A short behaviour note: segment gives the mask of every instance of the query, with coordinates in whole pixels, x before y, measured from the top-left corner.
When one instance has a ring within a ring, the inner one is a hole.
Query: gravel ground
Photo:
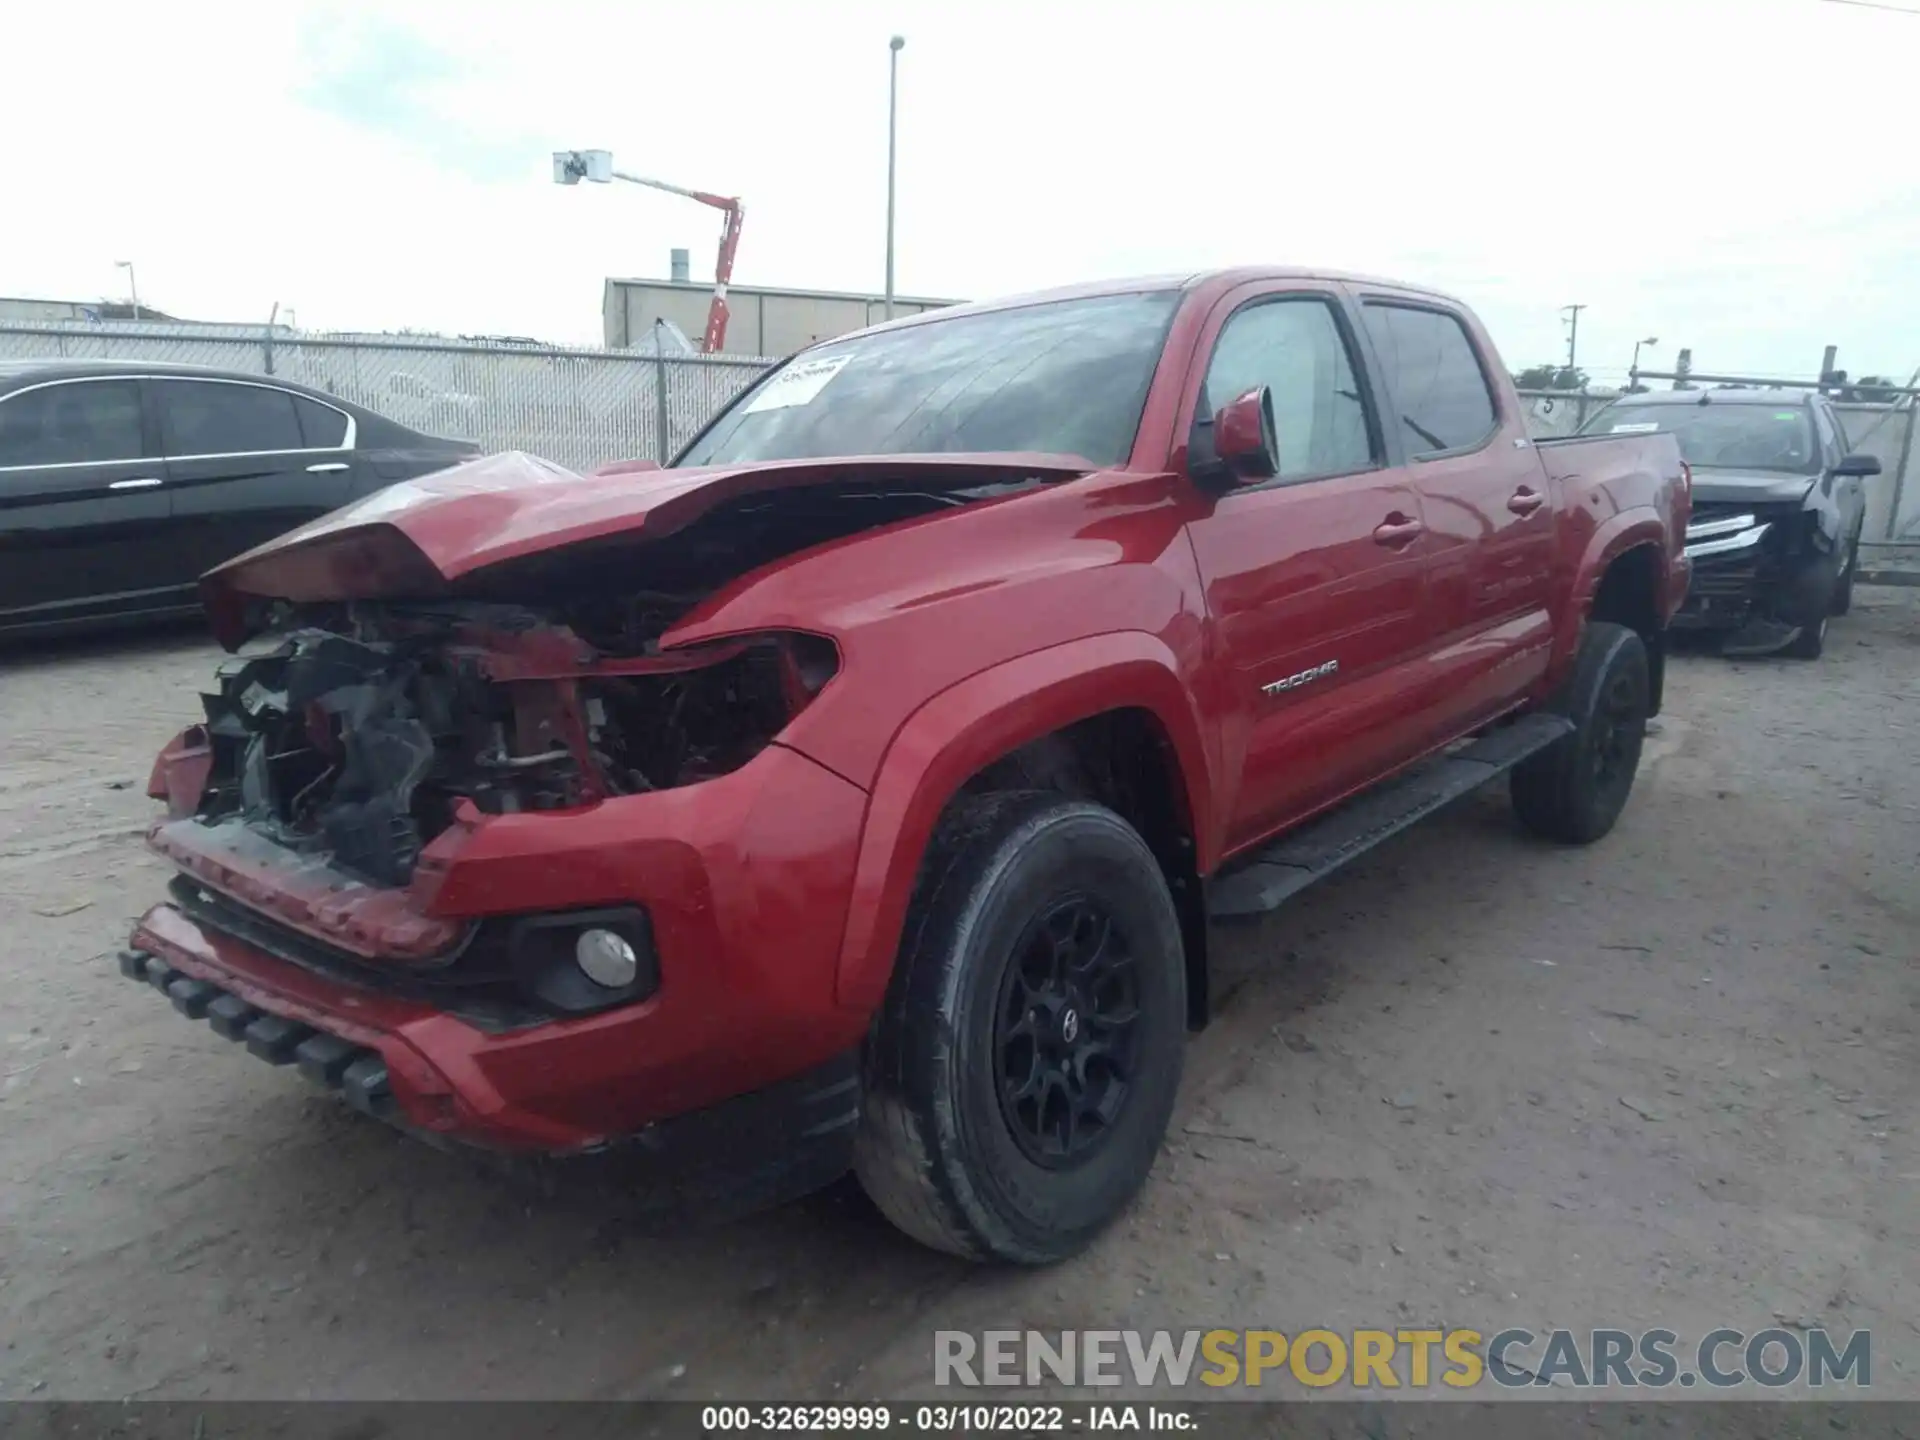
[[[935,1328],[1523,1326],[1871,1327],[1877,1393],[1920,1398],[1920,1158],[1905,1101],[1915,1092],[1920,820],[1920,593],[1864,589],[1820,664],[1682,656],[1634,798],[1617,833],[1591,850],[1554,850],[1521,837],[1499,792],[1479,795],[1256,927],[1217,932],[1226,995],[1218,1022],[1193,1041],[1174,1132],[1141,1202],[1090,1254],[1045,1272],[980,1271],[920,1250],[889,1230],[849,1183],[786,1209],[714,1228],[647,1231],[624,1198],[592,1186],[541,1196],[402,1138],[234,1049],[116,975],[110,955],[165,878],[143,849],[145,771],[160,741],[193,715],[213,653],[195,637],[151,637],[38,649],[0,659],[0,985],[0,1398],[808,1397],[927,1394]]]

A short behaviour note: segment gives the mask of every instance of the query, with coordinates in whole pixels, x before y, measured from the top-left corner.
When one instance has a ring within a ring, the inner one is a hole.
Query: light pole
[[[114,261],[116,268],[126,269],[128,275],[131,300],[132,320],[136,322],[140,320],[140,309],[133,261],[128,260]]]
[[[1635,342],[1632,360],[1629,373],[1629,387],[1630,391],[1638,387],[1638,356],[1642,347],[1652,347],[1658,344],[1658,337],[1648,337]]]
[[[889,41],[890,58],[889,91],[888,151],[884,318],[890,321],[894,317],[896,176],[897,130],[897,67],[898,55],[905,43],[904,37],[894,34]]]

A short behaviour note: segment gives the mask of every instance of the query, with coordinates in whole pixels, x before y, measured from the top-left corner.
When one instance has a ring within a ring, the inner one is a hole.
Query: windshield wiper
[[[1450,446],[1439,437],[1421,426],[1411,418],[1403,414],[1401,418],[1406,425],[1420,438],[1426,443],[1438,450],[1447,450],[1455,447]]]

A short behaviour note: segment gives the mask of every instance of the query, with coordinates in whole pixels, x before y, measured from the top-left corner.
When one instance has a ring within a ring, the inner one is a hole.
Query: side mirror
[[[1204,425],[1208,437],[1196,434],[1192,470],[1195,479],[1233,485],[1255,484],[1274,477],[1279,471],[1277,435],[1270,389],[1263,385],[1252,388],[1219,408]]]
[[[1870,477],[1882,474],[1882,464],[1878,457],[1863,453],[1854,453],[1846,456],[1835,465],[1833,473],[1836,477]]]

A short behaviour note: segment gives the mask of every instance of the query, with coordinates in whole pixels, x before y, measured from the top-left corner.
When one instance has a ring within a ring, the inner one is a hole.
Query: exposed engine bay
[[[614,796],[687,785],[736,770],[760,751],[831,676],[838,662],[831,642],[809,635],[777,634],[667,655],[601,661],[568,630],[511,607],[456,602],[445,606],[359,603],[327,627],[306,623],[262,639],[220,669],[218,693],[204,697],[212,762],[197,814],[208,822],[239,816],[290,850],[330,852],[334,864],[379,885],[404,885],[423,846],[451,824],[462,799],[491,814],[563,808]]]
[[[713,779],[747,764],[835,674],[840,660],[830,639],[786,631],[667,651],[661,634],[725,584],[785,556],[861,532],[1030,488],[1038,479],[1018,478],[960,487],[870,483],[751,494],[722,504],[654,544],[623,537],[562,547],[499,565],[436,594],[394,599],[297,603],[265,597],[249,602],[251,640],[219,670],[219,692],[205,697],[210,765],[195,814],[206,823],[240,819],[256,832],[380,886],[405,886],[422,849],[451,824],[462,801],[490,814],[562,808]]]

